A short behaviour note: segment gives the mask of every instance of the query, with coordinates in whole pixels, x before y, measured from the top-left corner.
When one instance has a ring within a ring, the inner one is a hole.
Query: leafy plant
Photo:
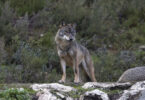
[[[27,91],[22,88],[12,88],[5,90],[1,92],[0,93],[0,99],[5,100],[31,100],[30,96],[28,92],[29,91]]]

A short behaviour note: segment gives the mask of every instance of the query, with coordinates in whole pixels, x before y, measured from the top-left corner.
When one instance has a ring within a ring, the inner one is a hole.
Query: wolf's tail
[[[94,72],[94,68],[92,60],[89,53],[88,52],[85,56],[82,64],[83,64],[83,67],[87,74],[91,80],[91,81],[96,82],[96,80]]]

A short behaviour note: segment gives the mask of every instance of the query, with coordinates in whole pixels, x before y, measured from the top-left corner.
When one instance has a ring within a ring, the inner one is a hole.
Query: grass
[[[0,90],[4,90],[8,88],[30,88],[30,85],[33,83],[29,84],[31,83],[23,84],[18,83],[15,83],[11,84],[0,84]]]

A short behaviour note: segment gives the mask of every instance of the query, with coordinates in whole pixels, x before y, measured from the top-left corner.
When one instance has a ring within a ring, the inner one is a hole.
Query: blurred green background
[[[63,21],[67,23],[77,23],[77,41],[88,48],[92,56],[94,63],[95,69],[95,73],[97,81],[116,81],[125,70],[137,66],[141,66],[145,65],[145,51],[139,49],[140,46],[145,44],[145,0],[0,0],[0,83],[14,83],[21,82],[19,83],[48,82],[54,82],[58,81],[61,77],[61,68],[59,63],[59,59],[57,55],[56,47],[54,39],[56,33],[58,29],[59,24]],[[68,67],[67,70],[67,81],[73,81],[73,73],[72,69]]]

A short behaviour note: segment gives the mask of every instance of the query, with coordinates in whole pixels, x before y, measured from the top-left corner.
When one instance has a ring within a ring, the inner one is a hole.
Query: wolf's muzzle
[[[71,39],[70,37],[69,41],[73,41],[72,37]]]

